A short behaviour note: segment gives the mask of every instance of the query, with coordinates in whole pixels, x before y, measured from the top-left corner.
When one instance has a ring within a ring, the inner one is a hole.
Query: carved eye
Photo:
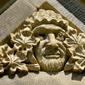
[[[43,34],[38,34],[38,37],[45,37],[45,35]]]
[[[61,33],[60,32],[58,36],[61,37],[64,35]]]
[[[64,37],[64,33],[60,32],[60,34],[59,32],[56,38],[59,40],[63,41],[65,38]]]
[[[42,39],[40,40],[45,39],[45,34],[43,33],[38,33],[40,34],[36,34],[35,37]]]

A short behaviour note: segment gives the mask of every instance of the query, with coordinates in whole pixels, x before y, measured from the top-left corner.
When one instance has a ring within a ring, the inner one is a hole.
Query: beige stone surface
[[[34,1],[30,0],[31,3],[35,5],[34,6],[40,7],[41,4],[45,1],[46,1],[57,10],[65,17],[70,21],[83,32],[85,32],[85,28],[84,30],[85,26],[85,24],[84,24],[79,20],[71,13],[69,12],[70,11],[65,8],[63,8],[65,7],[56,0],[51,0],[53,1],[49,0],[36,0]],[[44,8],[50,8],[47,6],[49,5],[42,7]],[[78,1],[79,4],[80,3],[81,6],[81,3],[79,1],[80,0],[75,0],[77,1],[76,2]],[[85,5],[83,5],[84,7],[85,9]],[[76,11],[75,9],[74,11]]]
[[[81,30],[84,32],[85,32],[85,28],[84,30],[85,25],[80,21],[71,13],[68,11],[56,0],[50,1],[52,0],[33,0],[35,1],[31,0],[26,0],[20,1],[22,0],[17,0],[13,5],[8,8],[10,9],[8,9],[1,15],[0,16],[0,28],[1,26],[0,31],[0,37],[1,35],[0,40],[1,41],[6,37],[10,34],[8,33],[10,33],[18,26],[29,16],[38,8],[35,7],[38,7],[46,1],[51,5],[57,10],[64,16],[69,20],[76,26]],[[43,7],[45,8],[48,6]]]
[[[10,74],[11,75],[16,74],[14,73],[18,71],[20,72],[37,71],[43,70],[49,72],[57,72],[63,70],[64,67],[64,71],[82,72],[85,71],[85,41],[85,34],[80,32],[74,25],[74,28],[69,25],[69,21],[65,20],[60,14],[55,12],[52,10],[51,10],[40,9],[36,11],[29,17],[12,33],[6,38],[6,42],[9,37],[8,43],[4,42],[5,44],[0,46],[0,74],[2,74],[6,72]]]
[[[22,0],[24,1],[18,0],[13,4],[13,5],[8,8],[10,9],[8,9],[1,15],[0,16],[0,37],[1,35],[0,40],[1,41],[6,37],[18,26],[29,16],[33,13],[34,10],[35,12],[36,8],[32,5],[30,4],[28,0]]]
[[[39,73],[35,72],[30,72],[26,75],[23,74],[24,71],[27,72],[31,70],[34,71],[39,71],[40,69],[39,65],[42,66],[42,70],[49,71],[57,71],[55,70],[48,70],[50,68],[45,69],[40,62],[42,62],[37,58],[40,57],[42,56],[38,55],[38,57],[37,57],[36,53],[37,60],[36,59],[33,54],[32,52],[33,52],[31,47],[35,43],[32,39],[28,38],[28,36],[31,32],[27,29],[31,26],[26,26],[25,24],[26,27],[23,31],[23,27],[20,31],[21,32],[15,31],[18,33],[13,34],[11,34],[11,39],[12,37],[11,43],[14,43],[13,45],[15,45],[12,50],[8,45],[4,45],[0,46],[1,49],[0,54],[1,52],[0,57],[4,56],[0,64],[0,70],[1,74],[4,73],[4,69],[3,68],[2,63],[4,64],[4,68],[6,66],[8,70],[6,71],[10,74],[14,74],[18,68],[19,73],[20,72],[22,72],[22,74],[16,74],[12,76],[8,75],[1,76],[1,79],[0,84],[5,85],[11,85],[9,84],[18,85],[39,85],[76,85],[74,84],[80,85],[84,85],[84,73],[80,74],[74,73],[69,73],[61,71],[63,69],[63,67],[59,69],[56,70],[58,71],[60,71],[59,73],[55,72],[44,72],[40,71]],[[51,18],[47,19],[47,24],[49,24],[49,25],[42,25],[35,27],[37,24],[38,26],[37,21],[35,26],[35,23],[32,21],[31,23],[34,28],[32,36],[36,37],[36,36],[41,29],[42,28],[48,30],[50,29],[53,32],[49,33],[46,30],[45,33],[49,35],[46,35],[46,40],[49,40],[52,47],[51,49],[53,50],[55,46],[54,47],[55,43],[53,42],[55,37],[54,36],[54,31],[52,30],[60,30],[62,31],[65,32],[62,30],[61,29],[64,27],[68,26],[68,29],[64,29],[67,37],[66,38],[64,42],[63,39],[64,38],[58,38],[60,42],[56,41],[58,45],[57,47],[61,49],[66,50],[64,49],[64,45],[67,49],[68,49],[70,55],[66,55],[69,57],[69,61],[66,64],[64,71],[72,71],[81,72],[85,70],[85,56],[84,58],[85,45],[84,41],[85,39],[85,35],[82,33],[78,33],[81,32],[77,27],[81,27],[80,29],[84,31],[83,29],[84,27],[83,23],[74,17],[74,21],[72,21],[73,17],[73,15],[72,14],[72,19],[67,17],[69,16],[67,15],[65,15],[65,17],[74,23],[74,25],[70,22],[71,27],[63,20],[64,25],[60,23],[58,23],[60,27],[54,25],[50,25],[49,23],[50,19]],[[14,12],[12,12],[13,16],[11,14],[10,10],[14,9],[12,8],[8,9],[0,18],[3,18],[1,21],[1,24],[0,24],[2,28],[6,28],[4,30],[0,29],[1,31],[1,35],[2,37],[0,39],[1,40],[4,38],[11,32],[29,15],[36,9],[36,5],[38,6],[42,4],[44,2],[42,1],[36,1],[35,5],[34,2],[30,1],[27,3],[23,1],[20,2],[19,0],[13,5],[16,11]],[[21,46],[20,42],[16,41],[18,40],[21,41],[18,39],[21,39],[23,44],[23,40],[26,41],[24,40],[31,42],[30,46],[26,45],[26,49],[24,45],[22,46],[24,47],[19,47]],[[27,64],[29,65],[26,66],[23,62],[25,62],[26,58],[26,52],[27,50],[32,57],[28,57],[28,61],[26,61],[26,64],[29,60],[32,65]],[[63,10],[61,10],[62,6],[58,3],[57,2],[57,7],[59,4],[61,8],[57,9],[61,14],[65,13],[66,12],[66,9],[63,8]],[[22,3],[24,4],[22,5],[26,7],[26,11],[25,8],[18,5],[16,6],[19,7],[19,10],[16,9],[15,4]],[[39,20],[36,18],[42,19],[35,15],[38,14],[35,12],[33,16],[34,21],[35,21]],[[54,69],[53,64],[55,64],[51,60],[52,65],[48,66],[48,67],[52,66],[52,68],[50,69]],[[47,1],[52,4],[54,4],[55,0],[51,3],[50,0]],[[49,6],[47,7],[40,6],[45,9],[49,8]],[[32,11],[28,13],[27,8],[30,8],[29,11],[31,10]],[[35,47],[37,50],[43,46],[40,44],[41,45],[38,49],[36,48],[38,45]],[[25,36],[27,36],[27,38],[22,37],[22,34]],[[25,12],[26,13],[22,13],[22,8]],[[66,14],[70,14],[70,18],[71,16],[71,15],[68,11]],[[40,38],[41,42],[42,40],[46,41],[42,38]],[[64,56],[65,50],[64,52],[62,51],[61,55],[62,53]],[[54,8],[56,8],[56,4],[55,2]],[[29,23],[29,19],[25,20]],[[60,44],[62,41],[64,44],[65,45]],[[16,20],[16,16],[20,16],[17,18]],[[8,43],[12,48],[12,44],[11,45]],[[3,33],[7,33],[5,34],[3,36]],[[6,17],[6,16],[10,16],[11,17]],[[5,20],[4,16],[5,17],[7,18]],[[62,21],[61,17],[60,15],[60,18]],[[38,40],[38,39],[39,38],[35,39]],[[22,52],[22,53],[20,52],[21,50]],[[36,51],[37,55],[38,53]],[[58,61],[57,65],[59,63]],[[7,83],[4,82],[8,81],[7,82]],[[56,56],[52,57],[53,58]],[[38,64],[37,62],[38,59]],[[65,12],[63,11],[65,10]],[[19,15],[18,13],[19,11]],[[21,16],[20,14],[21,12]],[[13,19],[11,18],[13,17]],[[80,22],[80,26],[79,24]],[[56,33],[58,33],[57,31]],[[19,36],[17,35],[19,34]],[[39,30],[36,30],[37,29]],[[23,50],[25,51],[22,51]],[[0,59],[1,61],[1,58]]]
[[[6,75],[1,77],[0,80],[0,84],[3,85],[12,85],[10,84],[15,85],[85,85],[85,77],[84,76],[85,74],[79,74],[75,73],[75,74],[65,72],[67,73],[65,73],[62,71],[58,73],[54,72],[53,73],[51,72],[38,72],[40,73],[34,72],[36,73],[32,72],[28,73],[27,75],[25,74],[16,74],[13,76]]]

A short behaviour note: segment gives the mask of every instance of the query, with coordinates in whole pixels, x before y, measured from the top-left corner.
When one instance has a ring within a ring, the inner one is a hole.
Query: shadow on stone
[[[39,72],[38,72],[34,72],[32,73],[39,74]]]
[[[71,74],[71,72],[64,72],[65,75],[67,75]]]
[[[8,75],[9,80],[10,79],[14,79],[16,74],[12,74],[14,75]]]
[[[21,78],[25,76],[29,74],[27,73],[17,73],[17,75],[20,79]]]
[[[81,81],[82,79],[85,75],[85,73],[72,73],[72,80],[74,80]]]
[[[52,75],[57,75],[59,73],[57,72],[47,72],[47,74]]]
[[[65,75],[69,75],[72,74],[71,79],[74,80],[81,81],[82,79],[85,75],[85,73],[76,73],[68,72],[64,72]]]
[[[4,74],[0,75],[0,78],[3,78],[4,75],[2,75]]]

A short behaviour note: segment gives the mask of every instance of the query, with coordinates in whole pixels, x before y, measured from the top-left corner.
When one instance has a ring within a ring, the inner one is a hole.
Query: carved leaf
[[[13,33],[9,34],[11,35],[11,42],[14,43],[14,49],[17,50],[27,50],[31,48],[31,44],[35,43],[33,42],[35,41],[30,40],[30,36],[31,32],[29,29],[30,28],[26,28],[22,30],[21,30],[18,32],[14,34]],[[29,45],[29,43],[30,43],[30,44]]]
[[[72,70],[78,72],[82,72],[85,68],[85,35],[82,33],[81,33],[77,35],[77,31],[73,29],[74,30],[70,30],[68,33],[70,34],[68,34],[68,38],[66,39],[64,43],[66,44],[69,51],[71,55],[69,60],[65,66],[64,71],[67,71]]]
[[[9,54],[13,52],[11,48],[6,44],[1,46],[0,47],[0,74],[3,74],[4,72],[4,68],[2,62],[3,58],[5,57],[5,53]]]
[[[72,70],[78,72],[82,72],[85,68],[85,35],[82,33],[78,34],[76,29],[73,28],[68,25],[68,21],[63,19],[61,15],[56,13],[51,10],[47,10],[41,9],[40,10],[35,12],[28,18],[23,22],[24,25],[17,31],[19,32],[12,33],[10,34],[11,38],[9,42],[13,47],[14,48],[10,48],[7,44],[0,46],[0,74],[4,73],[4,71],[10,72],[8,73],[10,74],[14,74],[17,70],[21,72],[28,72],[28,70],[31,71],[40,71],[40,65],[42,69],[46,71],[59,71],[63,69],[65,63],[66,57],[69,56],[69,59],[65,66],[64,70],[67,71]],[[46,33],[45,37],[41,36],[43,35],[41,31],[45,32]],[[60,34],[60,31],[64,32],[63,33]],[[67,49],[67,51],[68,53],[66,53],[66,49]],[[57,43],[53,43],[53,41],[55,42]],[[43,29],[43,30],[40,29],[44,28]],[[41,33],[41,34],[39,33],[40,31]],[[60,35],[58,35],[59,32]],[[46,58],[47,56],[49,58]],[[36,30],[37,28],[37,32]],[[57,51],[56,49],[57,47]],[[47,54],[46,52],[47,50]],[[51,53],[51,57],[50,55]],[[67,54],[67,56],[65,55]],[[61,59],[62,57],[62,61]],[[51,60],[52,58],[52,62]],[[58,58],[58,62],[57,60]],[[62,31],[63,30],[65,31]],[[66,48],[65,47],[66,45]],[[39,51],[40,50],[42,51]],[[37,55],[38,54],[40,55]],[[46,59],[46,62],[45,60]],[[57,69],[58,68],[60,69]]]
[[[4,72],[3,64],[0,64],[0,74],[3,74]]]
[[[25,54],[20,51],[17,51],[17,53],[15,55],[14,52],[7,44],[4,45],[0,46],[0,74],[4,73],[4,72],[6,69],[9,73],[9,74],[13,74],[18,70],[22,72],[23,71],[28,72],[28,68],[25,63],[22,63],[28,58],[24,55]],[[8,70],[9,70],[10,71],[8,71]]]
[[[26,60],[26,56],[22,53],[18,51],[14,56],[14,53],[10,54],[7,54],[6,52],[5,58],[2,59],[2,62],[4,66],[4,69],[6,70],[10,70],[8,71],[9,73],[10,74],[14,74],[17,70],[22,71],[28,72],[28,69],[25,63],[22,63]],[[20,55],[20,56],[19,57],[19,55]]]
[[[32,70],[35,71],[39,71],[40,69],[40,67],[38,63],[37,62],[36,58],[34,57],[33,50],[33,46],[37,44],[38,42],[39,41],[34,39],[36,38],[31,37],[31,32],[29,27],[27,27],[14,34],[13,33],[9,34],[11,35],[11,41],[14,45],[13,49],[17,51],[20,50],[18,51],[22,51],[22,52],[27,58],[27,62],[24,63],[29,63],[31,64],[27,64],[28,69],[32,71]],[[21,55],[20,54],[20,56],[21,56]],[[36,64],[36,65],[35,66],[35,64]],[[33,67],[33,65],[34,65],[34,66]],[[32,66],[32,67],[31,68],[31,66]]]

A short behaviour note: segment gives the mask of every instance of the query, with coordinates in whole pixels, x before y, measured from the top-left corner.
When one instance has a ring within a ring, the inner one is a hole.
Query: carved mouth
[[[45,59],[46,58],[53,58],[51,59],[56,58],[60,58],[60,52],[58,51],[54,52],[56,51],[48,51],[48,50],[44,52]]]
[[[59,52],[53,53],[49,52],[51,53],[45,53],[45,57],[48,58],[59,58],[60,57],[60,53]]]
[[[60,58],[60,55],[50,54],[52,55],[45,55],[46,58]]]

